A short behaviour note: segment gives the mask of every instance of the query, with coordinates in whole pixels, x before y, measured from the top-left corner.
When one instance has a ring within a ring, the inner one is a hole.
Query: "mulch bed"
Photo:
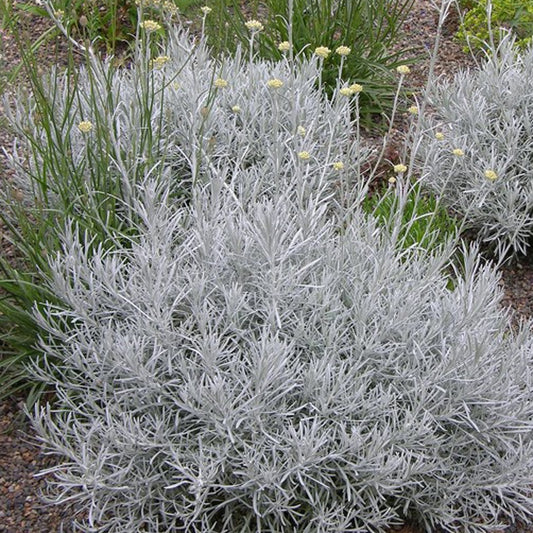
[[[23,399],[11,398],[0,403],[0,532],[11,533],[48,533],[62,531],[69,533],[74,530],[72,524],[75,509],[66,505],[54,505],[43,503],[40,494],[51,475],[35,477],[37,473],[54,465],[56,458],[42,454],[32,435],[32,430],[23,413]],[[501,268],[503,286],[505,293],[504,304],[511,307],[519,317],[533,317],[533,258],[526,257],[516,259]],[[399,46],[417,47],[420,53],[427,53],[433,46],[437,24],[437,15],[429,0],[417,0],[403,28],[406,36]],[[462,51],[460,45],[454,41],[453,35],[457,26],[457,17],[452,13],[445,28],[436,74],[450,77],[459,67],[472,66],[472,62]],[[19,62],[13,37],[3,31],[0,35],[3,54],[0,65],[11,67]],[[415,87],[424,87],[429,62],[426,58],[413,67],[409,80]],[[64,44],[56,43],[42,51],[44,65],[56,62],[65,49]],[[20,31],[30,30],[34,38],[42,33],[46,27],[45,22],[29,18]],[[10,136],[8,132],[0,128],[0,144],[7,148],[10,144]],[[514,526],[507,530],[524,533],[533,529],[526,526]],[[2,171],[0,158],[0,179],[8,177]],[[415,530],[410,527],[404,527],[402,533]],[[4,245],[3,254],[10,252]]]

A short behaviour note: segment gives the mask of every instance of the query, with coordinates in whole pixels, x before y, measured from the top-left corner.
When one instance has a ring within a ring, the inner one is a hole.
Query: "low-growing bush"
[[[513,49],[512,40],[505,40],[494,54],[478,71],[462,71],[451,81],[436,85],[429,99],[435,113],[424,118],[425,133],[422,138],[419,155],[423,176],[422,183],[435,193],[445,205],[464,217],[466,227],[476,230],[480,240],[493,247],[502,255],[509,251],[524,254],[529,247],[533,231],[533,110],[533,48],[520,53]]]
[[[34,377],[56,387],[56,405],[41,405],[32,418],[47,449],[66,458],[55,468],[55,501],[78,500],[87,513],[81,531],[283,531],[314,532],[383,530],[410,517],[431,529],[482,531],[503,520],[529,519],[532,514],[532,343],[528,325],[519,333],[511,333],[509,317],[499,306],[501,295],[497,274],[489,267],[481,267],[474,253],[466,254],[462,275],[452,291],[447,288],[450,247],[431,253],[412,247],[399,252],[389,233],[358,209],[349,210],[349,222],[340,227],[331,217],[327,183],[308,189],[309,170],[296,167],[283,195],[268,195],[244,203],[234,192],[236,184],[226,189],[225,173],[217,170],[188,206],[175,208],[168,195],[148,183],[133,208],[142,221],[130,246],[94,252],[73,227],[67,227],[61,252],[52,260],[50,290],[61,301],[35,311],[42,331],[40,347],[52,364],[34,368]]]
[[[22,265],[9,266],[14,276],[1,282],[10,293],[2,303],[3,318],[21,333],[7,336],[25,365],[22,375],[55,391],[52,398],[41,398],[30,416],[46,450],[59,456],[49,496],[53,502],[76,501],[82,511],[77,530],[106,532],[224,532],[291,531],[306,533],[383,530],[409,519],[446,530],[483,531],[505,521],[528,520],[533,516],[532,473],[533,391],[531,322],[513,331],[509,314],[502,309],[498,273],[480,263],[475,249],[465,251],[457,264],[454,239],[442,240],[440,226],[423,225],[416,243],[405,238],[419,214],[408,187],[398,187],[397,203],[408,211],[366,214],[361,206],[367,189],[356,110],[360,90],[337,91],[330,100],[319,89],[320,63],[315,59],[246,62],[237,56],[214,63],[202,43],[194,47],[183,35],[173,36],[163,54],[154,57],[148,32],[130,69],[120,70],[95,58],[80,73],[35,84],[36,93],[8,109],[8,116],[22,143],[11,159],[16,190],[6,188],[0,212],[11,228]],[[37,258],[30,279],[16,278]]]

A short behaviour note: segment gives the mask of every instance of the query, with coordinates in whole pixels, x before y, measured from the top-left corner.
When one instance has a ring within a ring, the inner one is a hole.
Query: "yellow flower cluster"
[[[306,130],[303,126],[299,126],[298,125],[297,130],[298,135],[302,136],[302,137],[306,135]]]
[[[407,167],[403,164],[397,164],[393,166],[393,168],[395,173],[404,173],[407,171]]]
[[[498,177],[497,173],[494,170],[490,169],[486,169],[484,173],[485,178],[489,180],[490,181],[495,181]]]
[[[149,33],[152,32],[157,31],[161,29],[161,25],[155,21],[150,19],[148,19],[142,22],[141,21],[140,27]]]
[[[260,21],[253,19],[246,22],[245,25],[247,29],[253,32],[258,32],[263,30],[264,28],[263,24]]]
[[[236,105],[233,105],[231,109],[233,113],[237,113],[236,114],[241,112],[241,110],[240,106]]]
[[[268,80],[266,84],[269,88],[274,89],[278,89],[282,87],[284,82],[279,79],[275,78],[274,79]]]
[[[319,57],[323,59],[325,59],[330,55],[331,51],[330,49],[324,46],[320,46],[316,48],[315,49],[314,53]]]
[[[441,132],[439,131],[435,133],[435,139],[440,140],[438,141],[444,140],[444,134]]]
[[[207,6],[204,6],[200,8],[200,9],[204,16],[208,15],[212,10],[213,9]]]
[[[93,124],[89,121],[82,121],[78,124],[78,128],[80,132],[85,133],[89,133],[93,128]]]
[[[177,6],[171,1],[167,0],[163,2],[162,6],[163,10],[167,12],[169,15],[174,16],[178,14],[179,10],[178,6]]]
[[[406,75],[410,73],[410,68],[406,65],[401,65],[397,67],[396,70],[400,75]]]
[[[344,169],[344,163],[341,161],[335,161],[332,166],[336,171],[340,171]]]
[[[339,91],[340,94],[348,97],[358,93],[362,92],[363,88],[363,86],[359,84],[356,83],[349,86],[341,88]]]
[[[227,80],[224,79],[219,77],[220,78],[215,79],[214,84],[215,87],[218,88],[225,88],[229,85],[228,84]]]
[[[340,46],[335,50],[338,55],[342,56],[346,56],[350,54],[351,50],[352,49],[346,46]]]
[[[413,115],[418,115],[419,111],[418,106],[414,105],[413,105],[408,108],[408,112]]]
[[[456,148],[452,150],[453,155],[460,157],[464,156],[464,152],[463,150],[459,148]]]
[[[283,41],[278,44],[278,50],[282,51],[280,52],[285,52],[289,51],[291,47],[289,42],[287,41]]]
[[[170,60],[170,56],[162,55],[164,56],[159,56],[151,60],[150,61],[150,67],[154,68],[159,70],[162,69],[165,64]]]
[[[305,151],[302,151],[297,154],[299,159],[305,161],[309,160],[311,156],[309,152]]]

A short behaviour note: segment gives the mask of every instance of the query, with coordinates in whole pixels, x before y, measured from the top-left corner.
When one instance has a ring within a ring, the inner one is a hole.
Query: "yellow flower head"
[[[297,130],[298,135],[303,136],[307,135],[306,134],[306,130],[303,126],[299,126],[298,125]]]
[[[305,151],[302,151],[297,154],[299,159],[306,161],[310,159],[311,156],[310,156],[309,152]]]
[[[440,140],[438,141],[444,140],[444,134],[441,132],[439,131],[435,133],[435,139]]]
[[[352,91],[354,94],[359,93],[363,91],[363,86],[357,83],[350,85],[349,87]]]
[[[257,20],[253,19],[246,22],[245,25],[247,29],[253,32],[258,32],[263,30],[264,28],[263,24]]]
[[[452,152],[454,156],[460,157],[464,156],[464,152],[463,150],[459,148],[455,148]]]
[[[89,121],[83,121],[78,124],[78,129],[83,133],[89,133],[93,128],[93,124]]]
[[[274,79],[268,80],[266,84],[269,88],[274,89],[278,89],[282,87],[284,82],[279,79],[275,78]]]
[[[389,183],[393,185],[397,182],[397,179],[394,177],[390,177],[388,180]]]
[[[200,9],[204,16],[208,15],[212,10],[213,9],[207,6],[204,6],[200,8]]]
[[[489,180],[490,181],[495,181],[498,177],[497,173],[494,170],[490,169],[486,169],[484,173],[485,178]]]
[[[289,51],[291,47],[289,42],[287,41],[283,41],[278,44],[278,50],[282,51],[280,52],[285,52]]]
[[[333,163],[333,167],[336,171],[340,171],[344,169],[344,163],[341,161],[337,161]]]
[[[408,108],[408,112],[413,115],[418,115],[419,111],[418,106],[414,105],[413,105]]]
[[[174,16],[178,14],[179,10],[179,9],[172,1],[166,0],[165,0],[162,5],[164,11],[166,11],[169,15]]]
[[[351,50],[352,49],[346,46],[339,46],[335,51],[338,55],[342,56],[346,56],[350,54]]]
[[[395,173],[403,173],[407,171],[407,167],[403,164],[397,164],[393,166],[393,168]]]
[[[340,94],[347,97],[351,96],[354,94],[353,90],[349,87],[344,87],[339,90],[339,94]]]
[[[153,20],[148,19],[142,22],[141,21],[140,27],[149,33],[152,32],[157,31],[161,29],[161,25],[160,24]]]
[[[177,82],[173,82],[172,81],[171,86],[174,90],[176,90],[180,89],[181,85]]]
[[[228,81],[222,78],[216,78],[214,82],[214,86],[217,88],[226,88],[228,85]]]
[[[57,19],[61,19],[63,18],[65,14],[63,10],[56,10],[55,12],[54,10],[54,15]]]
[[[328,48],[323,46],[316,47],[314,53],[319,57],[323,59],[326,59],[329,55],[331,52],[332,51]]]
[[[155,58],[150,61],[150,66],[159,70],[162,69],[165,64],[170,60],[169,56],[163,55],[165,56],[159,56]]]
[[[406,65],[401,65],[397,67],[396,70],[400,75],[406,75],[410,73],[410,68]]]
[[[236,105],[233,105],[231,109],[233,113],[240,113],[241,111],[241,110],[240,106]]]

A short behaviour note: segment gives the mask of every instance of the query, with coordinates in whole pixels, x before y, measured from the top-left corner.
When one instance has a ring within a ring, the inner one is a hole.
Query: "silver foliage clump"
[[[191,184],[204,182],[210,167],[224,168],[229,175],[239,168],[243,188],[248,186],[247,172],[263,185],[272,186],[272,174],[282,183],[302,152],[309,153],[309,167],[318,167],[334,181],[339,177],[332,163],[342,161],[347,174],[353,173],[367,153],[354,138],[353,119],[350,115],[350,99],[339,95],[329,101],[319,88],[320,71],[317,59],[292,61],[286,58],[278,62],[256,61],[250,62],[239,54],[216,61],[212,59],[203,41],[192,44],[187,34],[177,31],[170,33],[166,49],[159,58],[149,59],[140,49],[131,68],[116,69],[111,60],[105,62],[95,57],[75,75],[54,72],[44,86],[50,100],[46,110],[52,118],[53,127],[43,127],[42,112],[34,97],[20,94],[15,103],[6,102],[6,112],[11,126],[19,135],[19,143],[10,159],[15,172],[14,182],[21,191],[26,191],[29,201],[37,194],[47,196],[39,200],[55,207],[57,199],[85,192],[88,197],[94,196],[94,189],[109,192],[111,184],[120,184],[120,197],[127,201],[132,188],[157,163],[160,171],[171,170],[165,174],[182,193],[188,194]],[[76,127],[82,121],[90,121],[94,128],[86,134]],[[277,88],[268,86],[270,80],[279,80],[283,85]]]
[[[486,242],[503,255],[509,251],[524,254],[532,242],[533,230],[533,47],[520,54],[512,48],[512,40],[506,39],[480,69],[458,73],[453,81],[438,84],[429,96],[436,115],[425,120],[426,128],[420,151],[424,184],[443,198],[444,203],[464,217],[466,226],[477,231],[480,240]],[[465,155],[454,155],[453,149],[461,149]],[[443,139],[434,138],[436,133],[442,133]]]
[[[62,303],[35,309],[44,332],[40,346],[52,363],[49,368],[32,368],[35,376],[54,385],[58,402],[37,408],[32,419],[44,444],[65,459],[55,469],[56,501],[79,500],[88,512],[80,531],[309,532],[382,531],[410,516],[421,520],[427,529],[440,525],[444,530],[483,531],[503,520],[530,519],[532,515],[533,348],[528,325],[512,333],[508,316],[501,308],[497,274],[488,266],[481,266],[474,253],[465,253],[463,272],[450,289],[450,248],[433,254],[412,248],[400,252],[388,233],[356,208],[348,212],[341,229],[332,217],[326,182],[309,192],[306,172],[295,170],[284,194],[241,201],[223,172],[212,172],[210,185],[196,191],[190,205],[176,208],[166,190],[147,181],[133,206],[138,224],[138,238],[96,251],[72,228],[65,230],[63,249],[52,262],[51,289]]]

